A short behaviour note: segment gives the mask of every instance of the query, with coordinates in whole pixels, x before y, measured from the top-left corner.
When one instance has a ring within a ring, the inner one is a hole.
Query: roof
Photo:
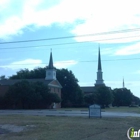
[[[94,93],[96,91],[96,87],[98,86],[85,86],[86,87],[80,87],[82,91],[86,94],[90,93]],[[111,87],[105,86],[106,87],[110,90],[111,90]],[[99,87],[103,87],[101,86],[99,86]]]
[[[54,86],[62,88],[61,84],[57,81],[59,80],[51,80],[39,79],[17,79],[13,80],[9,79],[3,79],[5,80],[0,80],[0,85],[14,85],[14,84],[23,80],[26,80],[30,82],[41,82],[50,86]],[[56,84],[52,84],[55,82],[53,81],[56,81]]]
[[[62,88],[62,86],[59,82],[58,80],[53,80],[47,85],[54,87]]]
[[[86,93],[93,93],[95,91],[95,87],[93,86],[87,86],[83,87],[80,87],[83,92]]]

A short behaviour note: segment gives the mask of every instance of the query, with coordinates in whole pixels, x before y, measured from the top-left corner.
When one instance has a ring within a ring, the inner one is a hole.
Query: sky
[[[55,68],[66,68],[74,73],[75,77],[79,80],[79,86],[94,86],[97,75],[98,48],[100,45],[101,54],[103,77],[105,84],[113,89],[116,88],[122,88],[123,79],[124,77],[125,87],[131,90],[134,95],[140,97],[140,64],[139,66],[140,58],[140,15],[139,0],[65,0],[0,0],[0,75],[4,75],[7,77],[11,76],[19,70],[27,68],[31,70],[38,67],[45,67],[49,63],[50,50],[52,49],[54,64]]]

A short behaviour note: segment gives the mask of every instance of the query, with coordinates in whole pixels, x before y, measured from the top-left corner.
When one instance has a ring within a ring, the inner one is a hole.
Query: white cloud
[[[77,64],[78,62],[79,61],[71,60],[68,60],[64,61],[58,61],[54,62],[54,66],[57,68],[67,68]]]
[[[36,68],[34,67],[38,67],[41,66],[42,62],[41,60],[37,59],[25,59],[25,60],[13,62],[8,65],[6,65],[0,66],[2,68],[9,69],[9,68],[14,70],[18,69],[22,69],[27,68],[30,70]]]
[[[140,74],[140,70],[138,70],[132,73],[133,74]]]
[[[36,67],[41,67],[45,65],[46,64],[42,63],[42,60],[38,59],[29,59],[31,58],[19,61],[13,62],[7,65],[1,65],[0,68],[5,69],[10,69],[14,70],[27,68],[27,69],[31,70],[35,68]],[[77,64],[78,62],[79,61],[71,60],[68,60],[64,61],[56,61],[54,62],[54,66],[57,68],[67,68]]]
[[[140,16],[139,0],[135,0],[135,2],[132,0],[116,0],[118,1],[108,0],[105,1],[103,0],[56,0],[52,2],[43,0],[27,0],[21,1],[17,0],[9,1],[11,0],[6,0],[6,2],[0,2],[1,13],[6,13],[1,15],[0,28],[0,38],[5,38],[9,35],[22,34],[22,29],[30,25],[34,25],[38,27],[43,26],[49,26],[54,23],[57,23],[62,26],[68,23],[75,27],[71,32],[76,35],[86,34],[90,34],[102,32],[106,32],[114,30],[120,30],[124,29],[140,27]],[[131,36],[140,35],[140,32],[137,33],[105,35],[100,36],[75,38],[77,42],[78,41],[101,40],[105,39],[126,37]],[[123,39],[119,40],[97,41],[98,42],[130,42],[137,39],[138,41],[139,37],[135,37],[133,38]],[[74,23],[78,20],[83,20],[83,23]]]
[[[108,48],[104,48],[100,49],[101,51],[101,55],[112,55],[115,50],[112,46],[112,48],[110,47]],[[97,52],[96,54],[98,54]]]
[[[136,16],[136,13],[140,13],[140,10],[137,5],[139,2],[140,1],[135,1],[135,4],[132,0],[128,1],[125,0],[121,1],[120,0],[116,1],[109,0],[105,1],[100,0],[97,2],[93,1],[91,2],[95,5],[92,8],[95,10],[91,10],[91,15],[90,17],[86,19],[85,23],[79,25],[71,32],[77,35],[85,34],[89,34],[105,32],[117,30],[130,29],[140,27],[140,21],[139,19],[140,17]],[[84,41],[103,42],[111,43],[118,42],[130,42],[135,40],[139,40],[140,30],[139,32],[137,31],[138,32],[125,33],[109,34],[84,37],[79,37],[81,38],[75,37],[76,41]],[[139,36],[137,37],[121,39],[111,40],[110,39],[126,37],[130,37],[131,36]],[[85,9],[88,11],[89,11],[89,9]]]
[[[128,55],[139,54],[140,52],[140,43],[136,43],[136,44],[126,47],[121,48],[115,51],[117,52],[113,53],[116,55]]]

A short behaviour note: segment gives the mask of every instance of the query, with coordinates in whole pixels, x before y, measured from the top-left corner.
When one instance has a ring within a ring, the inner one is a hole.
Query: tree
[[[32,92],[32,90],[30,86],[30,83],[27,81],[20,81],[22,82],[18,82],[12,86],[11,85],[8,91],[5,95],[5,99],[6,99],[9,105],[9,106],[13,106],[14,108],[18,106],[20,108],[27,108],[24,106],[28,106],[27,105],[30,101],[30,96],[35,92]]]
[[[77,80],[72,72],[73,71],[69,71],[66,69],[57,69],[57,78],[60,83],[62,86],[61,96],[62,98],[62,107],[79,106],[83,103],[83,95],[79,85],[78,84],[78,80]],[[28,69],[22,70],[20,70],[17,74],[10,77],[10,79],[30,79],[45,78],[45,76],[46,68],[39,68],[29,71]]]
[[[44,84],[40,82],[36,82],[32,83],[25,80],[24,81],[18,82],[9,88],[8,92],[4,95],[6,96],[4,97],[7,102],[8,107],[17,108],[23,108],[21,109],[30,108],[47,108],[54,102],[59,103],[61,101],[57,94],[54,94],[50,93],[48,88],[47,85]]]
[[[84,96],[84,98],[85,102],[89,105],[87,106],[94,104],[95,102],[95,94],[93,92],[92,94],[88,94]]]
[[[113,99],[113,95],[111,89],[105,86],[98,86],[100,87],[96,87],[95,98],[95,102],[100,105],[101,105],[102,109],[103,108],[106,106],[107,106],[112,103]]]
[[[46,67],[44,68],[35,68],[35,69],[30,71],[27,69],[23,69],[17,72],[17,74],[10,77],[10,79],[31,79],[44,78],[45,76],[46,71]]]
[[[113,104],[113,106],[129,106],[131,104],[133,95],[130,90],[129,90],[125,88],[121,89],[123,88],[117,88],[113,90],[114,99]]]
[[[39,98],[40,100],[38,101],[41,101],[41,105],[43,106],[50,107],[50,106],[53,102],[58,103],[62,102],[61,101],[60,97],[55,93],[50,93],[49,89],[47,88],[49,87],[44,84],[40,82],[34,82],[36,83],[32,83],[34,87],[36,95],[39,96],[37,95],[41,96]],[[36,99],[38,99],[37,97]]]
[[[57,94],[55,93],[50,93],[48,94],[46,100],[47,98],[46,102],[49,107],[52,103],[60,103],[61,101],[61,100]]]
[[[0,80],[2,80],[6,79],[5,75],[1,75],[0,78]]]
[[[61,84],[63,88],[62,89],[62,96],[61,94],[62,100],[62,107],[67,107],[78,106],[82,105],[83,101],[83,95],[79,85],[78,84],[78,80],[77,80],[72,72],[73,71],[69,71],[66,69],[60,69],[62,70],[57,70],[57,78],[58,80]]]
[[[139,98],[134,95],[133,94],[132,100],[133,104],[138,105],[140,105],[140,98]]]

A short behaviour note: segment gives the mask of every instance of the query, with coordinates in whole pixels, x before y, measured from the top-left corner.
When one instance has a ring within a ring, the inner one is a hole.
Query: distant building
[[[51,51],[50,56],[49,65],[47,66],[46,73],[46,77],[43,78],[45,79],[22,79],[10,80],[8,79],[0,80],[0,96],[4,96],[4,95],[8,90],[11,85],[15,85],[14,84],[23,80],[28,80],[30,82],[36,82],[38,81],[43,83],[47,85],[48,85],[49,88],[51,93],[55,93],[58,94],[58,95],[61,99],[61,89],[62,87],[58,80],[56,78],[56,69],[53,65],[53,60],[52,53]],[[56,103],[58,104],[53,103],[53,108],[61,108],[61,103]]]
[[[81,89],[82,90],[84,94],[88,94],[96,92],[95,91],[95,87],[100,86],[105,86],[103,78],[103,74],[102,70],[101,59],[100,48],[99,46],[98,55],[98,62],[97,75],[97,79],[95,85],[96,86],[82,86]]]

